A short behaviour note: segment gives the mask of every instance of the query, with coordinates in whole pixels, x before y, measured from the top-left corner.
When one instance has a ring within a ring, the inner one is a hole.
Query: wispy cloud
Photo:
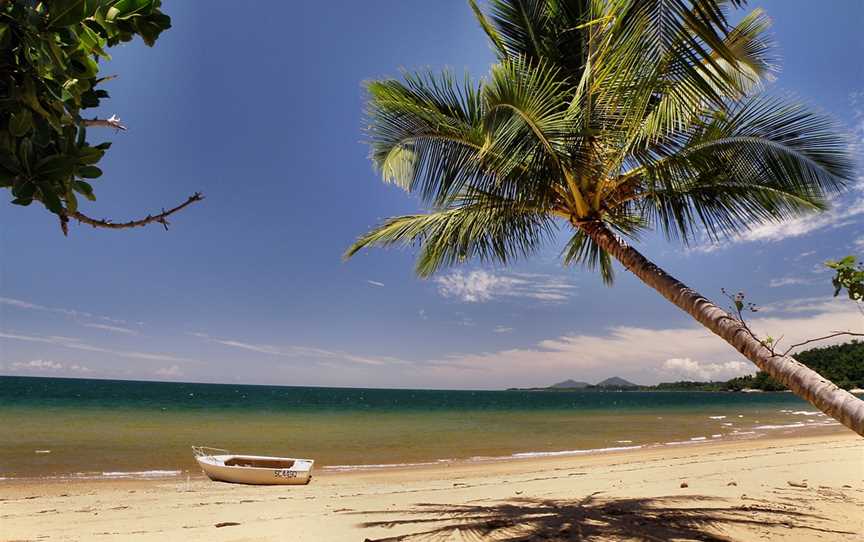
[[[242,349],[265,354],[276,355],[287,355],[275,347],[268,345],[260,345],[225,339],[212,339],[212,342],[226,346]]]
[[[83,323],[84,327],[88,327],[103,330],[111,332],[132,335],[137,335],[138,331],[128,328],[119,326],[103,324],[93,323]]]
[[[88,344],[73,338],[53,336],[43,336],[27,335],[5,332],[0,332],[0,338],[29,342],[43,343],[70,349],[109,354],[132,359],[138,359],[156,361],[183,362],[198,362],[196,360],[165,354],[110,349]]]
[[[769,281],[769,287],[774,288],[783,287],[793,285],[799,285],[812,284],[815,282],[811,279],[807,279],[799,277],[782,277],[780,278],[774,278]]]
[[[267,344],[258,344],[233,339],[215,338],[203,333],[188,333],[213,343],[233,348],[274,356],[293,358],[308,358],[325,359],[367,365],[401,364],[406,362],[397,358],[384,356],[371,356],[359,355],[339,350],[330,350],[313,347],[292,345],[286,346],[278,346]]]
[[[103,321],[121,325],[126,323],[126,321],[105,316],[93,314],[89,312],[72,309],[46,306],[22,300],[5,297],[0,297],[0,304],[23,309],[40,311],[53,313],[75,318],[98,319]]]
[[[366,282],[369,284],[373,286],[380,287],[384,287],[385,285],[384,283],[372,280],[367,280]]]
[[[499,325],[494,328],[493,327],[493,332],[501,334],[505,333],[509,333],[513,331],[513,329],[514,328],[501,325]]]
[[[528,298],[548,302],[564,302],[573,295],[576,287],[567,278],[547,274],[517,273],[495,273],[479,270],[466,272],[458,270],[435,279],[440,294],[447,298],[455,298],[467,303],[485,302],[509,298]]]

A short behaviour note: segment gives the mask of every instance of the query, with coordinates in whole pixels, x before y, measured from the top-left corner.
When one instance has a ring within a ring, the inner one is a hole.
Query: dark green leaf
[[[73,213],[77,212],[78,206],[78,201],[73,190],[69,189],[71,190],[67,190],[65,197],[66,204],[66,208],[69,213]]]
[[[58,195],[49,187],[41,188],[42,193],[41,198],[44,205],[47,209],[56,214],[60,214],[63,210],[62,202]]]
[[[84,0],[51,0],[50,4],[49,17],[50,23],[52,27],[59,27],[68,26],[80,23],[83,19],[92,14],[87,12],[88,3]]]
[[[91,165],[78,168],[78,176],[85,178],[97,178],[101,176],[103,172],[100,168]]]
[[[88,182],[82,181],[77,180],[72,183],[73,188],[76,192],[85,196],[85,198],[91,201],[95,201],[95,197],[92,186]]]
[[[32,199],[36,190],[36,186],[32,183],[26,182],[15,185],[12,190],[12,194],[17,198],[24,199]]]
[[[22,137],[31,131],[34,127],[32,114],[29,109],[20,109],[17,113],[12,115],[9,124],[9,131],[13,137]]]
[[[76,163],[75,158],[62,155],[52,155],[41,160],[36,165],[33,171],[33,175],[43,180],[54,180],[54,181],[66,179],[73,175]]]

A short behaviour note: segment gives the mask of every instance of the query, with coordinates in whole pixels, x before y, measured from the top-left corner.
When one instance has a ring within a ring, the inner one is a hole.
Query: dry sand
[[[21,483],[0,482],[0,540],[248,541],[517,540],[707,540],[862,541],[864,529],[864,440],[850,433],[778,439],[698,444],[587,456],[454,464],[429,468],[320,474],[306,487],[251,487],[202,480]]]

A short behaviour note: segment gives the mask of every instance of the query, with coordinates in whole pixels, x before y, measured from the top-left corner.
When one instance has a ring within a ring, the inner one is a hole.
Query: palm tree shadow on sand
[[[491,505],[479,504],[456,505],[420,503],[410,510],[352,512],[358,514],[398,514],[400,519],[363,522],[360,527],[398,529],[402,534],[380,538],[367,538],[366,542],[473,540],[517,541],[624,540],[652,541],[685,540],[724,542],[739,540],[721,534],[724,528],[747,527],[751,539],[776,528],[805,529],[816,533],[855,536],[853,532],[830,529],[830,518],[770,505],[754,505],[724,506],[724,499],[694,495],[635,499],[598,499],[596,493],[578,501],[568,501],[519,498]],[[416,528],[416,531],[405,533],[405,528]]]

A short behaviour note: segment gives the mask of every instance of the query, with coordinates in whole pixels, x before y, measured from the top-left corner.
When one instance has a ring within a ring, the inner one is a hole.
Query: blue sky
[[[722,378],[753,371],[753,367],[652,291],[620,270],[615,288],[604,287],[596,275],[560,266],[557,247],[509,269],[469,264],[424,281],[414,277],[411,251],[372,251],[344,264],[340,255],[355,237],[384,217],[417,211],[418,201],[381,182],[370,166],[362,139],[363,80],[398,74],[400,68],[447,67],[485,76],[493,56],[465,1],[332,3],[325,9],[311,3],[271,3],[241,16],[234,2],[167,2],[173,25],[152,50],[138,43],[116,48],[107,71],[121,76],[107,86],[112,96],[99,115],[118,114],[130,131],[93,134],[114,142],[96,186],[98,201],[85,208],[91,216],[127,219],[174,205],[199,190],[207,199],[175,217],[168,233],[159,227],[117,232],[74,225],[67,239],[49,214],[36,208],[0,207],[0,374],[17,374],[306,385],[467,388],[545,385],[566,378],[596,381],[615,374],[643,383],[682,378]],[[831,301],[830,275],[821,268],[824,260],[864,250],[864,181],[839,198],[829,213],[758,229],[731,243],[685,249],[652,237],[638,247],[650,258],[710,298],[721,299],[720,288],[744,291],[765,308],[754,323],[761,332],[801,339],[824,330],[862,328],[862,317],[849,302]],[[859,0],[834,0],[816,10],[806,0],[757,1],[772,17],[784,65],[770,91],[789,92],[841,119],[860,144],[864,134],[864,42],[860,37],[864,6]]]

